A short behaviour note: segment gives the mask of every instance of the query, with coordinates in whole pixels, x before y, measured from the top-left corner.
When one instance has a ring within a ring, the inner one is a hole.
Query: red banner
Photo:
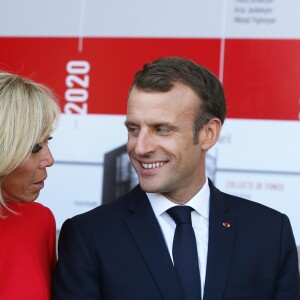
[[[59,97],[62,109],[65,113],[94,114],[126,114],[126,105],[128,89],[133,79],[134,73],[141,68],[143,64],[163,56],[184,56],[194,60],[208,68],[219,77],[220,62],[224,65],[222,76],[228,103],[228,118],[291,120],[299,120],[300,83],[299,79],[300,69],[300,40],[225,39],[224,56],[220,57],[221,39],[207,39],[125,38],[85,38],[81,40],[76,38],[0,38],[0,69],[18,73],[27,76],[52,88]]]

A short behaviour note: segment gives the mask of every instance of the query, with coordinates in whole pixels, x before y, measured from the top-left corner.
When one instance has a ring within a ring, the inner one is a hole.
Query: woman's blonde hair
[[[56,127],[60,112],[60,109],[56,99],[51,91],[46,87],[30,80],[10,73],[0,72],[0,207],[5,204],[1,194],[1,183],[4,177],[16,169],[31,152],[35,145],[43,142]]]

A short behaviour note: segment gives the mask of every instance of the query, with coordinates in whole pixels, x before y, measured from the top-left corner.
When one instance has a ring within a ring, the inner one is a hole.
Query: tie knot
[[[176,224],[176,225],[185,224],[192,224],[191,221],[191,213],[194,209],[189,206],[175,206],[167,210],[167,212],[172,218]]]

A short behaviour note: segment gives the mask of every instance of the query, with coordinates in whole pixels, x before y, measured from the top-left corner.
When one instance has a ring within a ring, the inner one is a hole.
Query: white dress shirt
[[[201,287],[202,299],[204,290],[207,260],[208,242],[209,218],[209,203],[210,191],[207,178],[206,177],[206,182],[200,191],[190,200],[186,204],[194,209],[191,214],[192,218],[192,224],[196,238],[200,275],[201,279]],[[170,208],[177,205],[162,195],[157,193],[147,193],[147,195],[155,215],[161,228],[164,238],[172,260],[173,261],[172,249],[174,236],[175,232],[176,224],[166,211]]]

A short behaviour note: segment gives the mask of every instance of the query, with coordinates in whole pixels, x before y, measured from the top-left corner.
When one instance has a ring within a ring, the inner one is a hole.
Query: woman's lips
[[[44,188],[44,180],[37,182],[34,183],[34,185],[40,189]]]

